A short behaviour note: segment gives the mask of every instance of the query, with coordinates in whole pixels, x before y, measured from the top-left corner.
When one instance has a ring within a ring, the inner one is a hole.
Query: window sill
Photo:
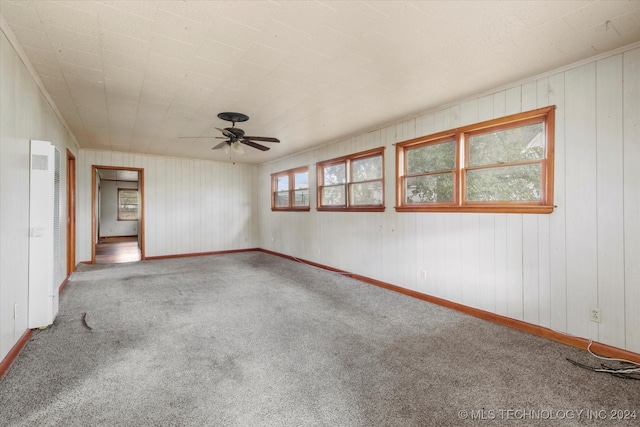
[[[348,207],[350,208],[342,207],[318,207],[316,211],[339,212],[384,212],[386,208],[382,207],[372,207],[360,208]]]
[[[271,210],[274,212],[306,212],[310,211],[310,207],[301,207],[299,208],[272,208]]]
[[[451,213],[452,212],[475,213],[505,213],[528,214],[551,214],[556,206],[552,206],[534,205],[530,206],[496,205],[493,206],[455,206],[433,207],[427,207],[423,206],[417,207],[412,207],[404,206],[395,208],[397,212],[430,212],[434,213],[441,212]]]

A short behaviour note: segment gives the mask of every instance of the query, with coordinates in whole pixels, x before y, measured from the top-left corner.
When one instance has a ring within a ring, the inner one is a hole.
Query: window
[[[317,199],[317,209],[331,211],[384,211],[384,160],[383,156],[384,147],[318,163],[317,168],[318,184]]]
[[[129,221],[138,220],[139,214],[139,193],[137,189],[118,188],[118,220],[123,221]]]
[[[272,210],[289,210],[308,211],[310,206],[309,197],[309,185],[308,180],[309,176],[308,167],[303,167],[272,174]]]
[[[403,142],[396,144],[397,176],[397,211],[427,211],[551,213],[553,209],[553,184],[554,106],[551,106]]]

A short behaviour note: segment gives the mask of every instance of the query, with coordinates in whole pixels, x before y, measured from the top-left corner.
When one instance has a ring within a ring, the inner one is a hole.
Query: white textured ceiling
[[[0,1],[0,12],[82,148],[222,160],[229,158],[222,150],[210,150],[220,139],[179,139],[180,136],[221,136],[215,128],[231,125],[217,118],[218,112],[231,111],[249,115],[251,120],[237,125],[249,135],[278,137],[282,143],[264,143],[272,148],[265,153],[248,147],[237,161],[261,163],[382,126],[459,99],[529,77],[640,40],[640,1],[181,1]]]

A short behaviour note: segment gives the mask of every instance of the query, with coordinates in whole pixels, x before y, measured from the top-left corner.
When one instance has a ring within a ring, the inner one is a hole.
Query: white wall
[[[66,198],[66,152],[67,148],[75,154],[78,150],[73,140],[65,129],[12,44],[13,37],[3,26],[0,35],[0,361],[5,356],[27,329],[28,277],[29,250],[29,155],[31,139],[51,141],[61,153],[61,200],[63,214],[60,219],[61,233],[60,251],[63,255],[59,271],[66,272]]]
[[[99,237],[120,236],[134,236],[138,235],[138,221],[127,220],[127,221],[118,220],[118,189],[125,188],[129,188],[138,189],[138,182],[116,181],[102,180],[100,186],[100,199],[99,232]]]
[[[373,132],[261,166],[258,172],[260,247],[323,264],[530,323],[640,353],[640,123],[640,49],[637,44],[621,52],[484,95]],[[551,215],[447,213],[396,213],[394,209],[395,191],[395,142],[549,105],[556,105],[555,210]],[[385,146],[386,211],[382,213],[351,213],[317,212],[313,204],[310,212],[271,212],[270,207],[270,173],[310,164],[311,187],[315,186],[315,162],[380,146]],[[601,307],[602,324],[589,321],[589,307]],[[427,280],[420,279],[420,271],[427,271]]]
[[[78,185],[77,198],[77,260],[82,261],[91,260],[91,177],[92,165],[144,168],[145,256],[149,257],[253,248],[258,246],[256,177],[258,166],[192,159],[187,159],[82,149],[77,162]]]

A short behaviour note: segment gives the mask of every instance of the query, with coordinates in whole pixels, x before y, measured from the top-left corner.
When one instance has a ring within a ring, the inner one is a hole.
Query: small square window
[[[318,184],[318,210],[349,211],[384,211],[384,147],[376,149],[322,162],[317,164]]]
[[[308,167],[303,167],[277,173],[272,175],[272,210],[293,211],[309,211],[309,187],[308,178],[309,176]]]

